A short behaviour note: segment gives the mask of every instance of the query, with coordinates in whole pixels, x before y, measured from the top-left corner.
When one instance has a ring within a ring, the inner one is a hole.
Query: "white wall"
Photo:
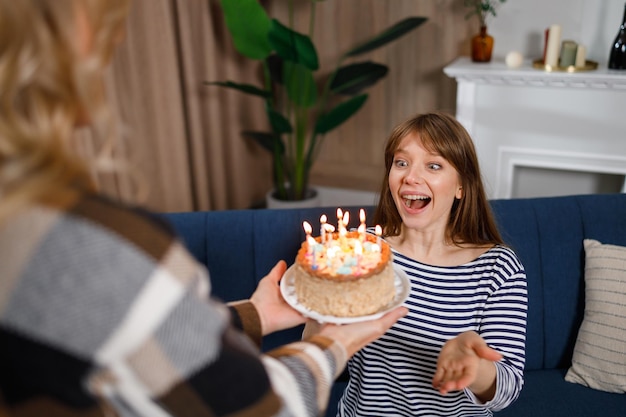
[[[594,60],[603,65],[607,63],[611,44],[617,33],[624,13],[624,0],[508,0],[499,6],[497,16],[488,18],[488,31],[495,38],[494,51],[494,58],[501,59],[509,52],[513,50],[520,51],[527,59],[535,59],[540,58],[543,52],[544,30],[552,24],[561,24],[563,39],[570,39],[586,46],[588,53],[588,59]]]

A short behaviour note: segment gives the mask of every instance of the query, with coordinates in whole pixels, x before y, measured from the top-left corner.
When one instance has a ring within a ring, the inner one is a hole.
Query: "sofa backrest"
[[[210,274],[213,295],[225,301],[231,301],[249,298],[256,287],[259,280],[264,277],[279,260],[285,260],[290,267],[305,236],[302,224],[306,220],[318,231],[315,236],[319,235],[319,220],[322,214],[326,214],[330,222],[336,218],[336,207],[317,208],[289,209],[232,210],[179,213],[170,213],[165,215],[181,237],[190,251],[199,261],[207,266]],[[268,350],[299,338],[302,333],[302,326],[264,337],[263,350]],[[350,227],[358,227],[358,207],[344,208],[351,212]],[[371,211],[365,210],[369,218]]]
[[[602,242],[626,246],[626,195],[622,194],[593,195],[502,200],[492,200],[493,211],[504,239],[518,254],[526,270],[528,281],[529,301],[526,369],[564,368],[569,365],[578,328],[582,319],[584,304],[584,259],[583,238],[593,238]],[[291,264],[304,237],[302,223],[305,219],[318,231],[321,213],[336,223],[336,207],[278,210],[239,210],[165,214],[190,250],[209,269],[214,294],[225,301],[247,298],[252,294],[258,281],[282,258]],[[299,337],[302,330],[298,328],[269,336],[264,342],[264,348],[268,349]],[[351,226],[356,227],[358,222],[358,207],[347,207],[351,214]],[[365,207],[368,219],[372,217],[373,207]]]

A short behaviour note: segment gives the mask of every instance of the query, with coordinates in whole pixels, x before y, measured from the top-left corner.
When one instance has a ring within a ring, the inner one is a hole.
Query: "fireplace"
[[[601,66],[598,70],[578,73],[546,72],[532,68],[530,62],[517,69],[509,69],[501,62],[474,64],[467,58],[460,58],[444,69],[445,73],[457,80],[457,118],[466,128],[474,139],[489,198],[506,198],[611,192],[625,192],[626,158],[626,73],[608,70]]]

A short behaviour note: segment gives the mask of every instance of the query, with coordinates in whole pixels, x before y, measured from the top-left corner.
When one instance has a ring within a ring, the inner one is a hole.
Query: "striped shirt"
[[[24,210],[0,227],[0,415],[33,416],[146,416],[153,417],[184,416],[316,416],[326,408],[331,383],[345,365],[346,355],[342,347],[331,340],[320,336],[290,344],[262,355],[251,339],[236,327],[260,340],[260,320],[252,303],[237,303],[230,308],[209,298],[210,285],[206,269],[193,258],[163,222],[149,215],[119,205],[98,197],[81,197],[66,207],[37,206]]]
[[[495,246],[471,262],[459,266],[442,267],[423,264],[394,251],[394,264],[405,272],[410,280],[411,290],[405,305],[409,310],[409,314],[397,322],[383,337],[364,348],[349,361],[350,381],[339,404],[338,415],[343,417],[422,416],[491,416],[492,412],[505,408],[517,398],[522,388],[525,357],[525,343],[527,300],[526,277],[522,264],[511,249],[501,246]],[[465,331],[476,331],[493,348],[503,354],[504,359],[496,363],[496,394],[491,401],[481,404],[468,389],[441,395],[431,384],[440,350],[446,341]]]

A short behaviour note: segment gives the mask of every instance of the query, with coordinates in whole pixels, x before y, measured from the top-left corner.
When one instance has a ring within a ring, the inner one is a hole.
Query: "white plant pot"
[[[310,197],[303,200],[298,200],[294,201],[288,200],[280,200],[274,197],[275,191],[274,189],[270,190],[266,195],[266,205],[268,209],[278,209],[301,208],[305,208],[316,207],[320,206],[321,201],[319,192],[314,188],[309,187],[309,191]]]

